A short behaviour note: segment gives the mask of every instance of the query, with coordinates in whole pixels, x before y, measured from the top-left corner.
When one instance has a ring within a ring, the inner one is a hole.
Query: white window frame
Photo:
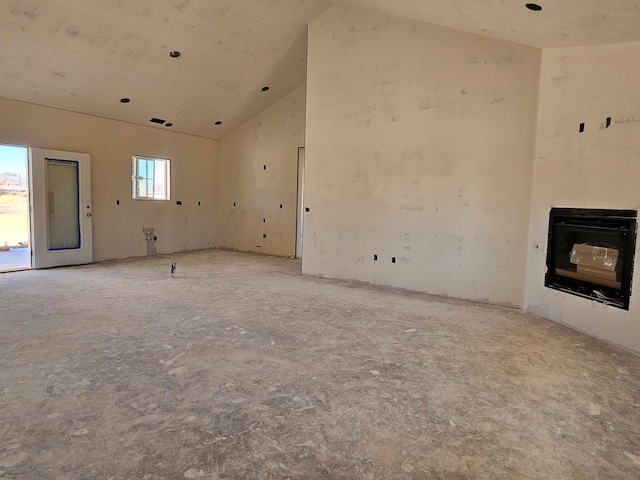
[[[132,155],[132,199],[139,200],[169,201],[171,196],[170,179],[171,179],[170,168],[170,159]],[[161,182],[156,176],[157,170],[156,165],[161,162],[164,163],[164,174]],[[146,176],[141,176],[139,169],[140,162],[145,162]],[[149,165],[153,165],[152,173],[149,176]],[[146,187],[146,192],[142,187]],[[145,181],[146,185],[141,182]]]

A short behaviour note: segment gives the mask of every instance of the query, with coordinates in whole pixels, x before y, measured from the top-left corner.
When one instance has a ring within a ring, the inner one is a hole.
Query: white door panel
[[[92,249],[92,237],[90,177],[90,158],[89,154],[30,148],[31,186],[32,268],[45,268],[57,266],[86,264],[93,262]]]

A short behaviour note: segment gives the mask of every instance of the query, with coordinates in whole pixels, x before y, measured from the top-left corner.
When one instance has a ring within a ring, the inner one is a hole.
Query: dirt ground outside
[[[0,193],[0,247],[8,246],[11,247],[19,247],[28,245],[29,235],[28,195],[25,191],[18,193]]]

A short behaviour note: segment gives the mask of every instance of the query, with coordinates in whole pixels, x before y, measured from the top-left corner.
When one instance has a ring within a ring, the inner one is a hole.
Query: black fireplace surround
[[[547,259],[547,271],[545,279],[545,286],[629,311],[635,249],[637,211],[631,210],[552,208],[550,214]]]

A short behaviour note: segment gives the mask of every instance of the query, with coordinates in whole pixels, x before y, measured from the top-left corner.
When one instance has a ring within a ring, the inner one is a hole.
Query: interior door
[[[90,183],[90,158],[89,154],[30,148],[31,212],[32,268],[38,268],[85,264],[92,262],[92,217]]]

